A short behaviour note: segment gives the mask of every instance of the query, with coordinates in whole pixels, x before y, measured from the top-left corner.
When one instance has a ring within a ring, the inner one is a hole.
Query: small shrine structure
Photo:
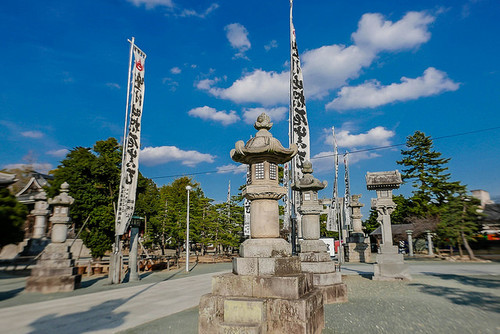
[[[351,211],[352,224],[353,230],[347,239],[346,248],[346,260],[351,263],[362,262],[371,262],[371,245],[369,237],[365,237],[362,227],[362,223],[361,218],[362,218],[361,209],[364,205],[358,200],[361,198],[361,194],[351,196],[351,201],[349,204]]]

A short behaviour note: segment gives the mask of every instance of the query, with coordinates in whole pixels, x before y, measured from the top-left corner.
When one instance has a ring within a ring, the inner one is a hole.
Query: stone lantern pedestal
[[[81,275],[77,275],[77,269],[74,265],[70,248],[66,243],[68,226],[71,221],[69,214],[69,207],[75,200],[67,194],[69,185],[66,182],[61,185],[61,193],[53,199],[49,199],[49,204],[53,205],[53,214],[50,220],[52,223],[52,228],[51,243],[46,247],[36,265],[31,272],[31,276],[27,279],[26,291],[47,293],[71,291],[80,286],[81,279]]]
[[[329,304],[347,301],[347,286],[342,282],[341,273],[336,271],[335,263],[331,259],[325,243],[320,239],[320,214],[323,208],[319,203],[318,196],[318,191],[324,189],[327,185],[326,180],[322,183],[317,179],[312,176],[312,164],[308,161],[304,162],[302,172],[304,176],[292,185],[292,189],[300,192],[300,206],[298,210],[302,216],[302,232],[303,240],[300,241],[300,251],[299,255],[301,262],[301,268],[303,272],[309,273],[313,273],[313,286],[323,293],[323,299],[325,304]]]
[[[382,231],[382,240],[381,251],[377,256],[377,261],[374,265],[374,280],[411,280],[408,265],[404,263],[403,254],[398,254],[398,247],[393,245],[392,229],[390,216],[396,206],[392,199],[392,190],[398,188],[402,182],[400,173],[397,171],[391,171],[389,172],[383,172],[367,173],[366,180],[368,190],[376,190],[377,194],[377,198],[372,200],[372,208],[376,209],[378,213],[377,220],[381,223]]]
[[[359,262],[371,262],[371,250],[370,241],[369,237],[365,237],[362,229],[362,225],[361,218],[362,218],[361,209],[364,205],[358,201],[362,195],[351,195],[351,201],[350,206],[352,209],[352,219],[353,231],[347,240],[346,249],[346,255],[347,261],[352,263]]]
[[[309,273],[302,273],[300,261],[297,256],[292,256],[291,246],[286,240],[279,238],[279,220],[278,201],[285,193],[285,189],[279,186],[277,165],[289,161],[297,152],[297,148],[294,144],[290,149],[285,149],[278,140],[274,138],[269,131],[272,125],[267,114],[260,114],[255,125],[258,133],[246,143],[239,141],[231,152],[231,156],[234,161],[250,165],[251,177],[243,194],[251,202],[250,215],[250,225],[251,239],[246,240],[240,247],[240,257],[233,259],[233,273],[214,276],[212,280],[212,293],[202,296],[199,306],[199,334],[223,333],[321,333],[324,326],[323,294],[318,290],[313,288],[313,276]]]

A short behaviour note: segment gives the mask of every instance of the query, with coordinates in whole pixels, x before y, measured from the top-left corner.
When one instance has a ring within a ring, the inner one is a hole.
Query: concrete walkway
[[[3,308],[0,309],[0,332],[5,333],[113,333],[130,328],[197,306],[202,295],[211,291],[211,277],[217,273],[212,272],[189,276],[185,273],[181,279],[170,279],[147,284],[142,284],[62,298]],[[40,298],[40,294],[33,294],[33,298]]]
[[[0,275],[0,333],[159,333],[197,333],[197,308],[200,296],[211,291],[211,276],[229,270],[231,263],[209,265],[198,265],[187,275],[182,269],[166,272],[146,273],[140,283],[129,283],[112,286],[105,284],[105,279],[88,278],[83,283],[84,287],[73,292],[48,295],[26,293],[22,291],[26,278]],[[438,332],[443,323],[441,316],[436,313],[463,308],[463,312],[490,325],[477,331],[462,331],[480,333],[500,333],[500,295],[498,291],[500,276],[500,263],[475,264],[452,263],[429,261],[409,261],[413,282],[378,282],[367,279],[373,273],[373,266],[368,264],[347,264],[342,266],[342,274],[347,275],[346,279],[349,289],[349,303],[329,306],[324,309],[327,323],[324,333],[338,332],[345,333],[354,328],[370,333],[395,333],[405,329],[405,325],[396,326],[388,317],[392,316],[410,321],[416,317],[420,317],[419,322],[425,325],[428,317],[436,316],[434,331],[426,331],[422,327],[422,333]],[[422,308],[414,315],[411,309],[405,309],[403,313],[383,313],[388,309],[399,310],[413,304],[415,309]],[[366,326],[371,322],[386,329]],[[467,328],[466,322],[457,328]],[[456,329],[451,325],[445,329]],[[362,307],[364,312],[357,314]],[[456,321],[462,321],[459,316]]]

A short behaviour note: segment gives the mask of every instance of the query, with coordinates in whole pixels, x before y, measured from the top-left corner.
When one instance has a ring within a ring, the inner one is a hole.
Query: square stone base
[[[391,249],[391,253],[382,253],[377,255],[377,262],[374,266],[374,275],[372,279],[375,280],[393,281],[394,280],[411,280],[411,276],[409,272],[409,265],[404,263],[403,256],[402,254],[398,254],[396,249],[396,253]]]
[[[31,274],[26,283],[26,292],[33,292],[50,293],[72,291],[80,287],[81,275],[77,275],[77,269],[74,265],[74,261],[67,245],[63,243],[50,243],[46,248],[34,267],[31,271]]]
[[[350,242],[352,243],[347,243],[346,248],[346,258],[347,262],[356,263],[366,263],[371,261],[371,247],[369,242],[367,243],[363,242],[359,243],[354,243]]]
[[[289,257],[292,255],[292,248],[290,244],[283,239],[279,238],[269,238],[267,239],[248,239],[241,244],[240,249],[240,256],[243,258],[253,258],[258,257],[262,258]]]
[[[294,256],[292,257],[262,258],[258,257],[250,258],[233,258],[233,274],[242,275],[265,276],[266,275],[281,276],[297,274],[301,273],[301,263],[299,257]]]
[[[65,292],[72,291],[80,287],[81,279],[81,275],[73,275],[71,276],[32,276],[28,278],[26,285],[25,291],[30,292],[50,293],[61,292]]]
[[[348,300],[347,291],[347,287],[345,283],[339,283],[326,286],[315,286],[315,288],[319,290],[323,295],[324,304],[330,304],[347,302]]]
[[[202,296],[199,307],[199,323],[198,332],[205,334],[235,333],[256,334],[284,333],[311,334],[321,333],[324,327],[323,293],[315,289],[297,299],[265,298],[238,298],[209,294]]]

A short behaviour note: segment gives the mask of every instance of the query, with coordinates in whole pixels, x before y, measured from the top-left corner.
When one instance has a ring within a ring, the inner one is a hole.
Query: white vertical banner
[[[146,54],[132,43],[134,57],[131,86],[132,86],[130,120],[128,128],[128,133],[125,139],[120,185],[119,198],[116,216],[115,227],[115,235],[123,235],[127,229],[133,215],[135,208],[135,201],[138,175],[140,143],[141,121],[143,108],[144,94],[144,66]]]
[[[338,199],[338,166],[339,162],[338,155],[338,150],[335,132],[334,127],[332,127],[333,142],[334,164],[334,176],[333,191],[332,200],[329,212],[327,223],[327,231],[334,231],[339,232],[338,209],[339,202]]]
[[[289,174],[289,163],[284,164],[284,169],[283,184],[286,190],[285,191],[286,195],[283,198],[284,207],[283,224],[283,228],[286,230],[290,230],[290,203],[289,198],[290,194],[289,179],[290,181]]]
[[[244,201],[244,224],[243,228],[244,236],[250,236],[250,202],[249,200],[245,198]],[[250,177],[251,179],[251,165],[247,165],[246,183],[247,187],[251,182]]]
[[[303,80],[303,75],[301,70],[300,61],[296,39],[295,29],[293,23],[293,0],[290,0],[290,101],[289,124],[290,144],[296,144],[298,148],[298,153],[291,161],[290,176],[291,174],[291,182],[296,182],[302,175],[302,168],[305,161],[310,161],[310,134],[306,111],[306,107]],[[291,191],[291,198],[293,214],[297,217],[297,223],[298,237],[302,238],[301,227],[301,218],[297,211],[297,209],[300,204],[300,197],[297,191]]]
[[[350,195],[349,174],[348,157],[348,153],[347,151],[344,155],[345,178],[345,185],[344,206],[345,224],[344,228],[347,230],[351,230],[351,220],[350,199]]]

